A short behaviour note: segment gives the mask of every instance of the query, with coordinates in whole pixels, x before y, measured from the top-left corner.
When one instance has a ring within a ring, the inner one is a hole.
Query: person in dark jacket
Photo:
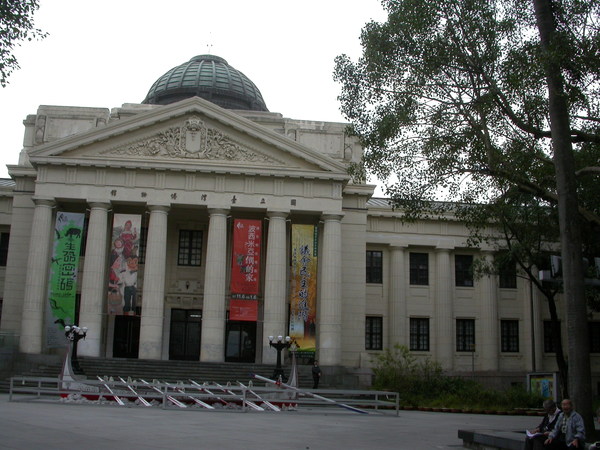
[[[546,413],[540,424],[534,430],[529,430],[530,436],[526,437],[525,444],[525,450],[540,450],[544,448],[544,442],[554,428],[560,413],[561,412],[554,401],[550,399],[546,399],[543,403],[543,407]]]
[[[322,373],[317,360],[314,360],[314,363],[312,369],[313,385],[313,389],[318,389],[319,381],[320,381],[321,373]]]

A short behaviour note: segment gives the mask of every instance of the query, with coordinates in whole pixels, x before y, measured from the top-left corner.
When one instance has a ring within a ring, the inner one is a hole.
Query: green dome
[[[261,111],[268,111],[265,103],[259,90],[253,82],[241,72],[230,66],[225,59],[214,55],[199,55],[194,57],[189,61],[173,68],[158,79],[152,86],[142,103],[165,105],[196,96],[203,98],[223,108],[230,109]]]

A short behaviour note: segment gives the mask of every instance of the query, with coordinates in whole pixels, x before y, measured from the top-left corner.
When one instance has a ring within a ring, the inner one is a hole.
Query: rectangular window
[[[501,320],[501,352],[519,352],[519,327],[518,320]]]
[[[383,346],[383,334],[382,317],[366,316],[365,343],[365,350],[382,350]]]
[[[375,283],[382,284],[382,251],[372,251],[368,250],[366,253],[366,283]]]
[[[517,276],[516,263],[511,260],[503,260],[499,265],[499,288],[512,289],[517,289]]]
[[[456,319],[456,351],[467,352],[475,352],[475,319]]]
[[[201,266],[202,248],[202,231],[192,230],[180,230],[179,237],[178,266]]]
[[[7,263],[8,249],[9,241],[9,237],[10,237],[9,233],[3,233],[5,232],[1,233],[0,234],[0,266],[5,267]]]
[[[410,285],[428,285],[428,253],[414,253],[410,252]]]
[[[548,320],[543,322],[543,327],[544,349],[544,353],[556,353],[556,348],[555,343],[553,338],[554,334],[553,330],[552,321]],[[559,324],[559,328],[558,339],[561,340],[560,323]]]
[[[588,322],[589,332],[589,337],[590,353],[600,353],[600,322]]]
[[[429,318],[410,318],[410,351],[429,351]]]
[[[473,263],[473,255],[455,255],[455,285],[461,287],[473,287],[473,273],[472,269]]]

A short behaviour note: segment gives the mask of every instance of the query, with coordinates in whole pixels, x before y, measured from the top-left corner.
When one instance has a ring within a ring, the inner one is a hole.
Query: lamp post
[[[291,338],[288,336],[286,336],[285,341],[282,336],[278,336],[276,342],[274,342],[274,337],[269,335],[269,345],[277,350],[277,354],[276,367],[273,373],[272,379],[277,380],[281,377],[281,381],[285,379],[284,371],[283,370],[281,360],[281,354],[282,350],[291,347]]]
[[[65,327],[65,335],[68,341],[68,347],[67,362],[70,366],[72,374],[74,371],[81,372],[76,356],[77,352],[77,342],[82,339],[86,338],[88,327],[79,327],[76,325],[66,326]]]

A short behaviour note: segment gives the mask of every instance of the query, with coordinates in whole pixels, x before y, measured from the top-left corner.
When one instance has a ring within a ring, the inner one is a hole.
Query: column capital
[[[56,202],[54,198],[52,197],[47,197],[35,196],[31,198],[33,199],[32,200],[36,206],[43,206],[52,207],[56,206]]]
[[[87,202],[89,207],[95,209],[102,209],[107,210],[111,208],[111,203],[106,201],[98,200],[91,200]]]
[[[440,244],[442,245],[437,245],[435,248],[435,252],[440,253],[448,253],[455,249],[454,248],[454,247],[447,244]]]
[[[214,206],[210,206],[209,205],[208,210],[209,215],[228,215],[230,211],[230,208],[224,207]]]
[[[169,205],[160,204],[150,205],[151,204],[147,205],[147,209],[152,212],[161,212],[168,213],[170,209]]]
[[[290,212],[285,210],[268,210],[266,214],[266,215],[269,219],[274,218],[278,218],[285,219],[289,216]]]
[[[323,213],[321,216],[321,220],[326,221],[340,221],[343,219],[344,215],[343,213]]]
[[[395,251],[403,251],[407,250],[408,246],[407,244],[389,244],[389,246],[390,250]]]

